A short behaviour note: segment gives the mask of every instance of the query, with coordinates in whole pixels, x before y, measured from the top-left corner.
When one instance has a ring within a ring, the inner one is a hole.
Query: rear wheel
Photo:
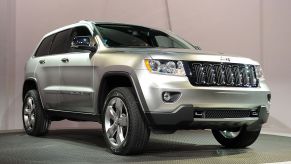
[[[103,112],[103,132],[107,145],[111,151],[115,154],[123,155],[132,154],[137,154],[142,152],[145,145],[147,144],[150,133],[149,129],[146,124],[140,112],[139,107],[131,88],[125,87],[119,87],[114,89],[107,95]]]
[[[23,120],[23,124],[25,131],[28,135],[37,136],[42,136],[46,134],[47,134],[49,126],[50,126],[50,121],[48,117],[41,104],[41,101],[38,92],[35,90],[31,90],[26,93],[23,103],[23,108],[22,112]]]
[[[248,132],[247,127],[241,127],[241,128],[235,131],[225,130],[212,130],[212,132],[214,136],[219,143],[225,147],[230,148],[244,148],[254,143],[258,137],[260,133],[260,129],[256,131],[249,131]]]

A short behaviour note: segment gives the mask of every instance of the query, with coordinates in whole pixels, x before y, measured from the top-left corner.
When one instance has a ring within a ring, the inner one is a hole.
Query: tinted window
[[[91,36],[91,34],[88,28],[83,26],[79,27],[77,27],[73,29],[72,36],[72,37],[79,36]]]
[[[54,41],[52,45],[51,52],[49,53],[53,54],[56,54],[65,53],[69,52],[71,43],[71,34],[72,30],[70,29],[68,30],[62,31],[56,34]]]
[[[109,47],[143,47],[152,48],[156,47],[161,48],[188,48],[186,45],[176,39],[161,31],[156,30],[144,27],[131,25],[99,24],[96,25],[96,26],[101,34],[103,43]]]
[[[183,46],[177,42],[171,37],[167,36],[155,36],[155,39],[157,43],[158,47],[165,48],[183,48]]]
[[[44,39],[43,40],[39,46],[35,54],[36,57],[48,55],[51,47],[51,45],[55,35],[51,35],[49,36]]]
[[[101,32],[103,40],[107,46],[112,47],[149,47],[150,45],[149,40],[148,42],[147,32],[140,29],[138,30],[134,30],[133,28],[121,26],[120,27],[102,26],[100,27],[99,28],[100,33]]]

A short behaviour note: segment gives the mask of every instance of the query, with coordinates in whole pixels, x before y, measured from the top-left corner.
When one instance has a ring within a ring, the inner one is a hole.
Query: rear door
[[[60,76],[59,63],[57,57],[51,54],[50,53],[51,46],[55,37],[55,34],[54,34],[47,37],[42,41],[35,54],[35,59],[38,63],[36,68],[35,71],[35,76],[37,80],[39,92],[42,99],[44,105],[46,109],[55,109],[59,103],[60,98],[59,95]]]
[[[84,50],[79,50],[70,48],[71,43],[74,36],[92,36],[88,28],[84,26],[79,26],[81,27],[76,27],[72,29],[71,34],[66,45],[69,45],[67,52],[61,55],[60,74],[61,85],[60,92],[61,92],[60,97],[60,108],[66,111],[86,113],[93,113],[94,99],[94,91],[93,87],[94,73],[94,69],[92,65],[92,55],[90,51]]]

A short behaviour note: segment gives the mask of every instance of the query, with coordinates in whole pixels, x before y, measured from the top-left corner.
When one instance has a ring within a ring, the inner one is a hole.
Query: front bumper
[[[264,123],[267,119],[269,113],[270,103],[268,100],[268,95],[271,92],[264,81],[260,81],[259,87],[255,88],[225,87],[200,87],[194,86],[189,82],[188,77],[175,76],[171,76],[151,73],[146,70],[135,70],[135,76],[139,83],[141,91],[146,107],[143,108],[151,125],[163,126],[170,125],[170,126],[182,124],[185,122],[191,123],[193,127],[211,127],[213,124],[213,127],[228,126],[233,126],[250,125],[254,123]],[[234,109],[260,109],[262,113],[266,113],[263,118],[227,119],[222,120],[218,119],[211,120],[205,119],[203,120],[193,119],[193,112],[196,109],[222,109],[220,108],[233,110]],[[165,103],[162,99],[162,93],[167,91],[170,92],[177,92],[181,93],[180,99],[172,103]]]
[[[259,115],[256,117],[231,118],[195,118],[194,114],[197,110],[201,111],[201,108],[195,108],[191,106],[181,106],[173,113],[146,113],[150,126],[155,129],[219,129],[217,130],[226,129],[233,129],[238,128],[243,126],[247,126],[249,130],[259,130],[262,124],[268,120],[269,114],[266,107],[262,106],[257,108]],[[208,110],[207,108],[203,110]]]

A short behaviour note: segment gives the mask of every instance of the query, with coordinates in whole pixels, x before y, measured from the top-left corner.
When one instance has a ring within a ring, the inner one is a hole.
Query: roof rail
[[[80,23],[84,22],[82,23],[87,22],[88,23],[89,22],[93,22],[89,20],[80,20],[79,23]]]

